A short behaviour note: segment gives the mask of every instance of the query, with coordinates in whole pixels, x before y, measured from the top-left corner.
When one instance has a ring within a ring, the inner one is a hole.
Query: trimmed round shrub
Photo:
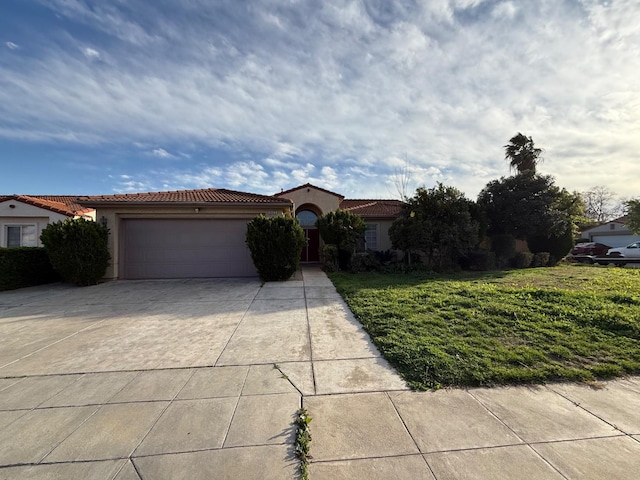
[[[110,258],[108,247],[108,239],[109,229],[93,221],[80,218],[55,222],[48,225],[43,231],[40,238],[44,246],[53,267],[65,281],[81,286],[94,285],[103,277],[109,264]]]
[[[519,269],[528,268],[531,264],[535,254],[528,252],[517,252],[513,260],[514,267]]]
[[[569,227],[562,235],[546,237],[542,236],[536,237],[531,237],[528,241],[529,248],[533,253],[544,252],[549,252],[550,256],[548,263],[549,266],[554,266],[568,254],[574,246],[572,230]]]
[[[531,266],[534,267],[543,267],[548,265],[550,257],[550,253],[548,252],[537,252],[539,253],[535,253],[532,262]]]
[[[305,244],[304,231],[295,218],[281,217],[267,217],[260,215],[247,224],[246,242],[251,253],[251,257],[261,279],[266,282],[271,281],[285,281],[295,273],[299,266],[302,249]]]
[[[496,265],[496,257],[495,252],[483,250],[470,251],[466,256],[461,259],[460,264],[463,269],[477,271],[486,271],[495,269]]]

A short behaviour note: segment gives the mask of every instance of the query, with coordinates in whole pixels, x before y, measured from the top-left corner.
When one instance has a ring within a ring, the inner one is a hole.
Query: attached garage
[[[123,254],[121,259],[120,278],[131,279],[218,277],[248,277],[257,275],[249,250],[243,240],[246,230],[247,220],[237,219],[124,219],[122,226]]]
[[[291,200],[270,196],[220,189],[205,189],[82,197],[77,200],[82,205],[96,209],[96,220],[109,228],[109,248],[112,262],[105,275],[105,279],[151,279],[174,278],[241,277],[257,276],[245,238],[247,223],[258,215],[273,216],[291,216],[293,206]]]

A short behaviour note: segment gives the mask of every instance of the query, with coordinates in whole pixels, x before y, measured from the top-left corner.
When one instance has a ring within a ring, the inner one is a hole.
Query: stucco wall
[[[106,221],[106,225],[109,230],[109,248],[111,256],[110,264],[105,275],[106,280],[119,278],[119,269],[120,251],[122,247],[121,234],[122,220],[134,218],[157,218],[204,219],[209,218],[214,219],[245,219],[250,220],[261,214],[268,215],[290,215],[289,207],[257,206],[171,206],[164,207],[151,206],[122,206],[118,207],[100,207],[96,209],[96,221],[102,222],[103,216]],[[195,213],[195,208],[199,208],[199,212]]]
[[[285,198],[290,199],[294,204],[295,209],[298,210],[300,206],[307,204],[315,205],[320,211],[315,213],[322,215],[339,208],[341,198],[337,196],[312,187],[304,187],[300,189],[281,195],[275,195]]]
[[[393,222],[393,221],[388,219],[372,218],[363,218],[365,224],[373,224],[377,225],[377,251],[383,251],[392,249],[391,241],[389,235],[389,229]]]

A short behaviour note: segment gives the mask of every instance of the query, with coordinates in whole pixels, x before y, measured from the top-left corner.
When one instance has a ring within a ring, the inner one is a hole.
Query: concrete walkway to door
[[[637,478],[640,465],[640,380],[632,378],[602,384],[601,390],[568,384],[538,387],[411,392],[380,355],[321,270],[307,267],[290,281],[262,285],[251,279],[132,281],[113,282],[81,289],[60,284],[0,293],[0,479],[85,478],[119,480],[175,479],[297,479],[299,465],[293,454],[295,412],[303,405],[312,415],[311,479],[369,478],[482,479],[614,479]]]

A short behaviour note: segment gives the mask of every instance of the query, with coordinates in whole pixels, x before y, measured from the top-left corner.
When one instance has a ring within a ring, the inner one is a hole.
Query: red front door
[[[320,242],[319,233],[318,229],[314,228],[304,228],[305,237],[307,241],[307,243],[303,248],[301,255],[301,262],[319,262],[319,250]]]

